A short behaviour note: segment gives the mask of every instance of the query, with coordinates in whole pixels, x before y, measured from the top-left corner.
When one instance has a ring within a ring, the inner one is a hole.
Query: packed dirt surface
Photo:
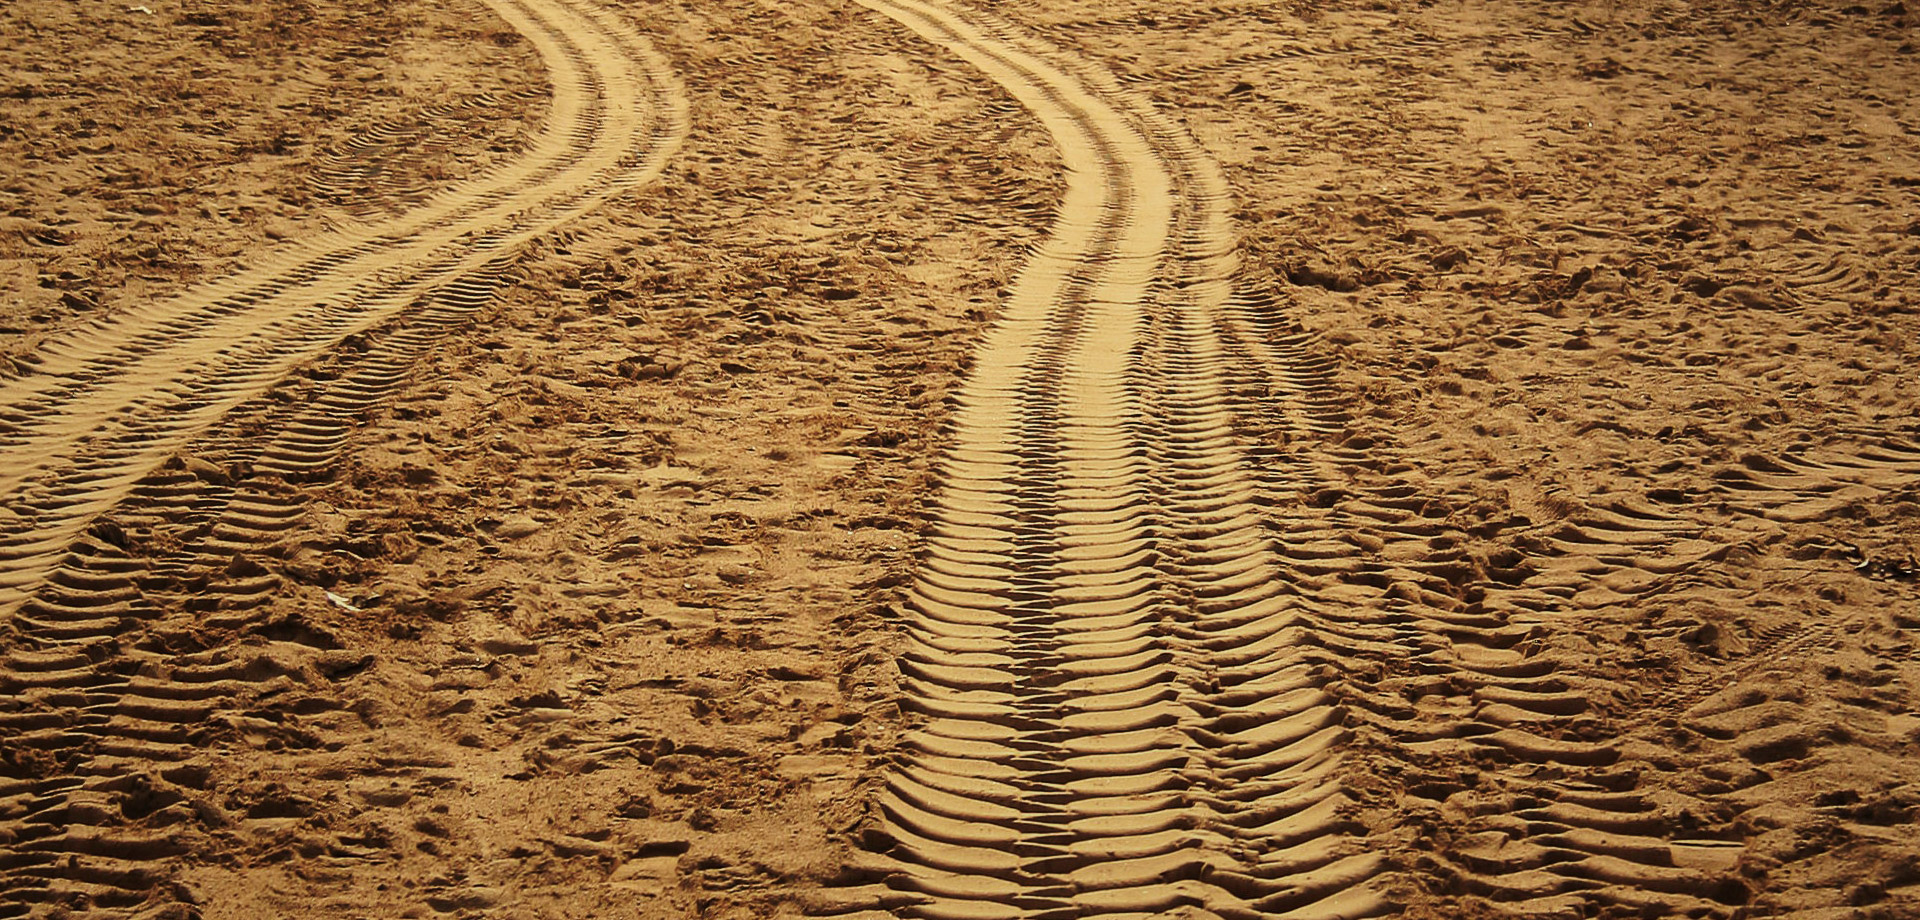
[[[1376,2],[1185,7],[1103,0],[988,5],[951,0],[445,0],[155,4],[21,0],[0,19],[0,917],[1698,917],[1920,917],[1920,376],[1920,15],[1899,3]]]

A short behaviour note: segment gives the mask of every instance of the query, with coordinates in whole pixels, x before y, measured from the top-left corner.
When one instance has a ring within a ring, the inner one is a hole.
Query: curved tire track
[[[423,308],[441,291],[494,274],[490,267],[519,246],[658,174],[687,129],[686,103],[664,60],[626,25],[590,4],[565,0],[490,0],[490,6],[534,44],[549,68],[554,97],[547,124],[521,159],[438,195],[394,220],[336,231],[296,246],[260,267],[165,302],[134,309],[44,346],[35,357],[36,373],[0,383],[0,486],[12,515],[0,519],[0,613],[18,608],[76,534],[175,447],[301,363],[321,353],[344,337]]]
[[[576,0],[490,0],[500,14],[538,46],[554,82],[554,106],[545,129],[524,157],[388,222],[349,229],[308,242],[265,267],[97,325],[45,350],[37,374],[0,383],[0,486],[8,497],[0,525],[0,630],[7,638],[0,679],[0,917],[83,909],[91,916],[198,916],[173,883],[173,860],[209,849],[207,828],[224,822],[201,752],[220,739],[243,734],[298,748],[318,741],[280,728],[260,697],[274,681],[320,682],[358,667],[355,658],[311,637],[288,634],[268,643],[182,652],[155,625],[181,609],[214,630],[252,623],[282,585],[279,577],[245,560],[247,551],[282,538],[304,511],[288,484],[332,463],[357,417],[403,380],[410,364],[487,303],[518,246],[658,174],[687,131],[686,104],[664,60],[621,20]],[[228,485],[210,483],[168,456],[294,369],[357,333],[365,343],[303,407],[265,415],[266,433],[239,448],[247,468],[267,475]],[[185,551],[159,561],[131,559],[93,519],[130,495],[140,500],[133,514],[186,536]],[[180,593],[188,581],[208,588]]]
[[[1262,425],[1309,435],[1334,422],[1316,390],[1325,383],[1259,299],[1235,293],[1238,268],[1221,173],[1182,132],[1103,73],[984,15],[911,0],[861,0],[997,81],[1047,126],[1067,162],[1068,186],[1050,234],[1020,273],[957,398],[933,529],[908,604],[910,644],[900,663],[910,707],[926,717],[877,799],[887,851],[877,885],[843,893],[845,906],[884,906],[914,917],[1140,915],[1187,908],[1222,916],[1362,916],[1385,912],[1380,860],[1361,846],[1338,777],[1347,713],[1329,691],[1317,616],[1300,597],[1272,538]]]

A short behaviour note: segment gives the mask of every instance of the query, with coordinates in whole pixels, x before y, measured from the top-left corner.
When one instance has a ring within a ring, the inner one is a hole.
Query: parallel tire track
[[[331,465],[357,418],[400,382],[414,361],[488,302],[520,245],[659,173],[688,130],[685,100],[662,58],[618,18],[577,0],[498,0],[494,8],[539,48],[553,81],[554,105],[547,126],[524,157],[388,222],[329,234],[261,269],[106,322],[45,350],[36,374],[0,383],[0,452],[6,512],[0,518],[0,764],[0,916],[198,916],[172,881],[171,861],[206,848],[209,829],[227,823],[202,752],[217,740],[243,735],[268,746],[307,747],[319,742],[283,726],[264,697],[276,681],[323,682],[360,666],[360,657],[329,649],[329,637],[268,631],[266,643],[183,652],[164,624],[184,609],[201,632],[256,624],[280,577],[249,561],[252,551],[283,538],[304,511],[289,485]],[[357,334],[361,349],[303,407],[266,416],[266,433],[235,449],[230,468],[254,474],[234,484],[167,459],[183,445],[296,367]],[[130,495],[141,503],[122,516],[180,536],[185,551],[157,561],[129,558],[99,515]]]
[[[1555,497],[1552,518],[1539,526],[1515,514],[1485,532],[1399,450],[1349,431],[1340,447],[1260,436],[1343,429],[1313,380],[1311,358],[1246,295],[1247,278],[1207,247],[1212,183],[1205,161],[1117,86],[1218,71],[1218,63],[1109,78],[987,17],[911,0],[864,0],[1001,83],[1048,124],[1074,182],[1054,236],[1023,277],[961,395],[934,532],[908,605],[907,705],[928,719],[887,781],[872,847],[887,854],[847,873],[874,884],[831,907],[883,907],[903,916],[1071,916],[1169,911],[1235,916],[1349,913],[1349,905],[1314,898],[1377,870],[1351,843],[1387,846],[1437,902],[1474,915],[1731,917],[1755,911],[1764,818],[1718,779],[1781,783],[1822,747],[1818,709],[1737,685],[1742,674],[1837,639],[1832,623],[1760,636],[1738,664],[1655,695],[1659,672],[1624,683],[1617,666],[1590,668],[1557,639],[1638,613],[1709,602],[1739,588],[1740,553],[1700,506],[1800,527],[1881,510],[1911,489],[1920,447],[1887,431],[1841,432],[1822,446],[1740,458],[1713,471],[1709,487],[1640,500]],[[1286,786],[1260,778],[1262,747],[1238,745],[1233,729],[1287,739],[1325,732],[1313,779]],[[1856,297],[1873,289],[1870,267],[1815,254],[1783,281],[1788,289]],[[1710,786],[1670,781],[1648,748],[1702,738],[1726,756]],[[1278,888],[1275,856],[1332,842],[1350,847]],[[1399,828],[1359,842],[1340,824],[1346,796],[1367,801],[1373,826]],[[1098,56],[1100,22],[1039,31]],[[1246,816],[1285,801],[1304,838]],[[1633,637],[1633,645],[1700,625],[1675,615]],[[1863,575],[1892,578],[1905,571],[1848,547]],[[1298,47],[1227,59],[1224,67],[1323,51]],[[1185,14],[1152,9],[1153,21],[1176,30]],[[1107,23],[1136,33],[1146,15]]]
[[[1223,916],[1365,916],[1385,911],[1380,860],[1360,846],[1338,778],[1346,716],[1329,685],[1317,619],[1297,593],[1271,538],[1263,440],[1248,431],[1263,410],[1299,435],[1325,429],[1335,413],[1316,396],[1324,381],[1252,299],[1234,293],[1240,277],[1220,173],[1179,130],[1105,74],[984,15],[911,0],[862,0],[997,81],[1047,126],[1067,163],[1068,185],[1052,230],[1019,275],[958,396],[933,531],[909,599],[910,646],[900,663],[911,706],[926,718],[877,799],[887,848],[879,881],[833,902],[926,917],[1141,915],[1181,909]],[[1261,408],[1244,397],[1250,386],[1271,401]]]
[[[33,358],[34,373],[0,383],[0,487],[10,514],[0,517],[0,613],[18,608],[79,531],[175,447],[284,374],[351,334],[424,307],[438,290],[488,275],[488,267],[534,238],[658,173],[687,130],[686,104],[663,59],[627,26],[605,12],[575,0],[497,0],[492,7],[535,45],[549,69],[554,94],[548,122],[521,159],[438,195],[394,220],[339,230],[299,245],[265,265],[166,302],[133,309],[44,346]]]

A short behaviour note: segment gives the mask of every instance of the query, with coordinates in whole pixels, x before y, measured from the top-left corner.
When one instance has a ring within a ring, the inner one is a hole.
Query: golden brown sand
[[[1178,8],[1119,0],[613,3],[579,0],[135,4],[20,0],[0,20],[0,917],[634,917],[895,916],[1920,917],[1920,659],[1920,380],[1912,372],[1920,264],[1920,15],[1897,4],[1387,2]]]

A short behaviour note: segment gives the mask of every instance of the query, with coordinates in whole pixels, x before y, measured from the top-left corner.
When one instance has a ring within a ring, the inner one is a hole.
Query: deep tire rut
[[[1386,911],[1380,858],[1364,851],[1338,778],[1346,721],[1313,633],[1320,627],[1296,594],[1272,538],[1272,434],[1306,435],[1338,425],[1310,350],[1248,290],[1227,218],[1227,190],[1217,168],[1173,125],[1102,72],[985,15],[916,2],[865,2],[978,69],[1027,106],[1052,133],[1067,165],[1068,186],[1050,235],[1021,272],[958,395],[931,536],[908,602],[909,648],[900,662],[910,707],[925,717],[878,798],[885,845],[875,885],[845,892],[845,906],[889,906],[905,917],[1138,915],[1195,908],[1220,916],[1364,916]]]

